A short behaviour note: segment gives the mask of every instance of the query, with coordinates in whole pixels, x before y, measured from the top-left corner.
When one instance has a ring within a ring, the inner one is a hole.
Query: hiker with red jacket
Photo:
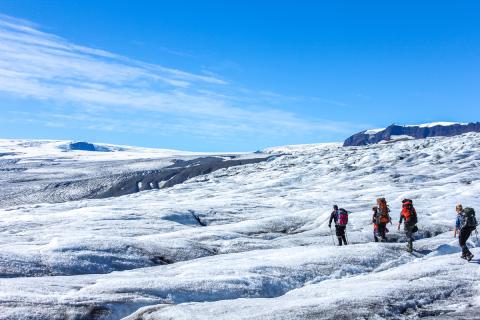
[[[413,234],[419,230],[416,225],[418,220],[417,219],[417,214],[415,209],[413,205],[413,201],[409,199],[403,199],[402,202],[402,209],[398,226],[399,231],[402,223],[404,220],[404,230],[408,241],[407,248],[408,253],[413,251]]]
[[[382,243],[387,241],[386,233],[388,233],[387,225],[388,223],[392,224],[390,215],[389,214],[390,210],[385,199],[386,198],[377,198],[377,205],[372,209],[374,212],[372,219],[374,226],[374,230],[375,234],[374,235],[375,242],[378,242],[379,238]]]
[[[335,224],[336,232],[337,239],[338,237],[339,246],[342,246],[342,241],[344,245],[347,245],[346,235],[345,234],[346,226],[348,222],[348,213],[345,209],[341,208],[340,208],[336,205],[334,205],[333,210],[330,216],[329,223],[329,228],[331,228],[332,220]]]

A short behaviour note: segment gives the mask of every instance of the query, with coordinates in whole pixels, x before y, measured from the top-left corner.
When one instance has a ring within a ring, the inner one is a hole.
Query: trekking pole
[[[333,245],[335,246],[335,241],[333,236],[331,227],[328,229],[330,229],[330,233],[332,238]]]

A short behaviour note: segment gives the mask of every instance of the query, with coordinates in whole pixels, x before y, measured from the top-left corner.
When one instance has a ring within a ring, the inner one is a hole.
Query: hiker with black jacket
[[[342,246],[342,241],[344,245],[347,245],[346,235],[345,234],[346,226],[348,222],[348,213],[345,209],[341,208],[340,208],[336,205],[334,205],[333,210],[330,216],[329,223],[329,228],[331,229],[332,220],[335,223],[336,235],[338,239],[339,245],[340,246]]]
[[[408,199],[404,199],[402,202],[402,209],[398,226],[399,231],[402,223],[404,220],[404,230],[408,241],[407,246],[407,251],[412,253],[413,249],[413,234],[419,230],[416,225],[418,220],[417,219],[417,214],[413,204],[412,200]]]
[[[459,244],[462,249],[462,254],[461,258],[471,261],[474,256],[470,251],[467,245],[467,242],[471,234],[476,228],[478,224],[475,215],[474,209],[470,208],[465,208],[459,203],[456,208],[457,214],[456,226],[454,235],[455,237],[459,229]]]

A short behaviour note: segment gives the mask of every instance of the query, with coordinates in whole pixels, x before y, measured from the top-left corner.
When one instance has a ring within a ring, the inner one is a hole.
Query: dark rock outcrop
[[[378,143],[382,141],[390,141],[392,136],[408,136],[414,139],[421,139],[429,137],[446,136],[455,136],[470,132],[480,132],[480,122],[475,123],[443,125],[421,126],[402,126],[394,124],[378,132],[369,134],[368,131],[363,131],[352,136],[345,140],[344,146],[361,146]]]

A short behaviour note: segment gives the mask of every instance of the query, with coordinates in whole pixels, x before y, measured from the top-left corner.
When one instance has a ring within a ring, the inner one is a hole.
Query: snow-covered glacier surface
[[[209,155],[112,147],[113,152],[61,151],[62,142],[0,141],[1,196],[0,223],[0,319],[385,319],[460,319],[477,319],[480,311],[480,267],[477,258],[469,263],[459,258],[460,249],[452,233],[457,202],[480,209],[480,133],[470,133],[461,136],[397,142],[389,144],[345,148],[338,144],[301,145],[273,148],[251,155],[212,155],[228,161],[235,158],[260,160],[245,164],[237,163],[190,177],[167,188],[139,189],[123,196],[91,198],[84,183],[92,179],[103,185],[111,179],[118,181],[119,171],[138,180],[138,172],[147,174],[178,163],[190,168],[197,165],[196,159]],[[372,243],[371,207],[378,196],[387,197],[395,220],[399,215],[401,201],[404,197],[413,198],[419,215],[419,230],[413,255],[406,252],[403,233],[390,226],[389,243]],[[351,246],[334,247],[327,224],[331,206],[335,203],[351,211],[348,235]],[[78,189],[85,195],[73,201],[69,195]],[[474,235],[468,245],[477,245]],[[480,250],[473,248],[473,253],[480,257]]]

